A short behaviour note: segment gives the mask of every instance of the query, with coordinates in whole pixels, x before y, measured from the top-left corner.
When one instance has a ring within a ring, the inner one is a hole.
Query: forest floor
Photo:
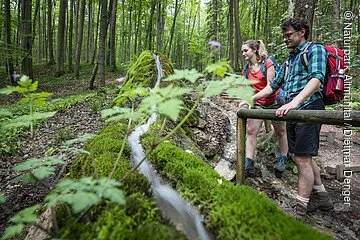
[[[61,152],[60,147],[66,139],[70,139],[85,133],[96,133],[100,131],[104,124],[100,117],[99,112],[95,111],[89,102],[81,102],[71,107],[65,111],[60,112],[40,125],[36,132],[34,139],[35,144],[31,144],[30,136],[26,135],[19,140],[27,143],[13,155],[1,156],[0,169],[0,192],[4,193],[10,201],[6,201],[4,204],[0,205],[0,236],[3,231],[10,217],[20,210],[24,208],[43,201],[44,197],[61,177],[66,175],[74,156]],[[343,239],[352,240],[359,239],[360,233],[360,173],[353,173],[351,179],[351,203],[350,207],[345,207],[344,200],[344,196],[342,195],[343,183],[339,181],[332,175],[322,171],[325,186],[330,194],[331,198],[335,205],[335,210],[328,212],[318,212],[308,216],[305,222],[317,229],[328,233],[338,239]],[[55,176],[39,183],[35,186],[31,185],[26,186],[10,184],[10,181],[16,174],[10,169],[16,164],[29,158],[43,156],[50,148],[54,149],[56,154],[60,154],[67,162],[67,166],[58,168]],[[342,128],[334,126],[324,125],[322,131],[332,131],[336,133],[336,138],[334,143],[322,142],[318,159],[323,170],[328,166],[334,167],[343,162],[343,132]],[[289,205],[283,203],[284,199],[276,185],[261,180],[261,175],[252,181],[247,180],[247,183],[256,189],[264,192],[289,214],[292,214],[293,209],[289,208]],[[76,87],[70,85],[61,87],[45,89],[59,96],[87,90],[87,82],[76,84]],[[360,132],[353,132],[351,153],[353,161],[351,165],[360,165]],[[291,179],[290,184],[279,178],[283,185],[288,184],[296,190],[296,177],[290,169],[287,169],[286,174]],[[230,105],[235,109],[237,105]],[[112,78],[107,81],[112,81],[116,78]],[[83,146],[79,145],[76,147],[80,148]]]

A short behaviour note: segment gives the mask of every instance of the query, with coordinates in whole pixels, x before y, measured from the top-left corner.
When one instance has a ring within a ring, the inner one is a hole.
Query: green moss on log
[[[181,193],[186,198],[195,205],[200,207],[200,209],[205,215],[207,220],[206,224],[215,234],[217,239],[285,239],[332,239],[323,233],[318,232],[288,216],[265,195],[247,186],[235,186],[228,181],[222,179],[222,184],[217,181],[222,178],[209,166],[201,160],[168,142],[163,142],[152,153],[149,158],[156,167],[159,174],[168,179]]]
[[[138,172],[133,172],[123,183],[122,188],[126,195],[126,202],[125,206],[121,206],[109,203],[105,201],[94,207],[78,222],[78,216],[72,215],[66,205],[64,204],[57,207],[56,215],[60,230],[59,235],[61,239],[122,239],[185,239],[185,237],[177,232],[174,228],[168,225],[162,218],[150,193],[150,184],[146,178]],[[71,168],[71,177],[78,178],[83,176],[106,177],[111,173],[121,147],[127,125],[119,122],[108,126],[97,136],[87,143],[85,149],[90,152],[90,155],[83,155],[77,158]],[[127,174],[133,167],[129,159],[130,153],[130,147],[126,141],[124,154],[120,159],[119,164],[115,172],[113,177],[119,180]]]
[[[157,80],[158,72],[154,55],[151,51],[146,50],[141,53],[136,61],[129,69],[126,75],[126,81],[120,90],[119,96],[116,100],[117,105],[121,105],[126,103],[127,99],[122,97],[121,98],[121,94],[136,88],[140,87],[149,88],[147,87],[153,88]],[[174,72],[172,64],[163,54],[159,53],[158,54],[164,77],[173,74]]]

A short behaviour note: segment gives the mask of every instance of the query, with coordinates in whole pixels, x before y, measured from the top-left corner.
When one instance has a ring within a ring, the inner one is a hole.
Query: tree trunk
[[[135,34],[134,45],[134,54],[137,55],[138,53],[138,47],[140,50],[141,46],[141,35],[142,31],[140,31],[141,25],[142,13],[141,15],[142,7],[142,1],[140,1],[138,9],[136,24]]]
[[[98,87],[102,87],[105,86],[105,60],[106,42],[106,38],[108,22],[108,14],[107,10],[108,6],[107,7],[108,2],[107,0],[103,0],[101,3],[101,10],[100,31],[99,43],[98,62],[98,66],[97,81]]]
[[[147,30],[146,41],[148,50],[152,50],[152,39],[153,23],[154,11],[155,13],[156,0],[152,0],[151,5],[149,20]]]
[[[74,12],[75,16],[74,27],[75,36],[74,34],[75,44],[77,44],[78,40],[78,35],[79,19],[79,14],[80,4],[80,0],[74,0]]]
[[[97,21],[94,43],[93,55],[92,56],[91,64],[94,64],[96,56],[97,50],[98,33],[100,21],[101,5],[100,3],[99,5],[97,15]]]
[[[265,13],[264,31],[264,36],[265,36],[264,38],[265,42],[268,42],[269,38],[269,24],[270,26],[269,21],[269,0],[266,0]]]
[[[309,40],[313,39],[312,38],[312,28],[314,16],[314,11],[316,3],[316,0],[295,0],[294,11],[294,17],[297,18],[303,18],[309,21],[310,29]]]
[[[128,58],[127,59],[129,62],[131,59],[131,46],[132,30],[132,14],[133,6],[133,2],[130,2],[129,17],[128,29],[129,33],[128,35],[127,50],[128,51],[127,54]]]
[[[262,14],[261,10],[262,8],[261,4],[261,0],[258,0],[258,12],[257,23],[256,38],[257,39],[261,38],[260,37],[261,19],[261,12]]]
[[[92,4],[92,0],[89,0],[88,5],[88,18],[87,35],[86,53],[86,63],[89,63],[90,53],[90,51],[91,47],[90,47],[92,40],[92,36],[91,34],[93,30],[93,19]]]
[[[65,47],[64,49],[65,41],[64,35],[65,31],[65,19],[67,4],[67,0],[60,0],[60,5],[58,23],[58,29],[57,48],[57,67],[56,72],[57,76],[60,76],[64,74],[64,69],[65,51]]]
[[[4,5],[5,17],[4,21],[5,37],[5,48],[9,50],[7,51],[6,55],[7,57],[6,59],[7,71],[10,81],[11,85],[16,85],[16,78],[14,74],[14,70],[11,47],[11,17],[10,0],[5,0]]]
[[[47,4],[46,0],[43,1],[42,10],[43,15],[42,17],[43,37],[43,41],[42,39],[43,45],[43,54],[46,54],[43,56],[45,59],[47,63],[48,61],[48,44],[47,31],[46,26],[47,28],[46,11],[46,7],[47,9],[46,2]]]
[[[234,70],[235,72],[239,72],[239,52],[241,48],[241,41],[240,31],[239,12],[239,0],[234,0],[234,7],[235,25],[235,29],[234,34],[235,32],[234,45]]]
[[[98,63],[96,63],[92,71],[91,79],[90,80],[90,84],[89,88],[91,89],[95,89],[95,82],[98,69]]]
[[[228,0],[229,8],[229,53],[230,63],[233,68],[235,68],[234,59],[234,0],[230,0],[229,2]]]
[[[16,48],[19,49],[21,48],[20,44],[21,40],[21,24],[17,24],[16,39]],[[18,11],[17,12],[17,22],[20,23],[21,23],[21,7],[22,1],[18,1],[17,6]],[[18,63],[19,56],[15,56],[15,66],[16,66],[20,65]]]
[[[294,8],[295,4],[294,1],[296,0],[288,0],[288,14],[290,18],[294,17]]]
[[[68,61],[69,71],[72,72],[74,71],[73,66],[73,37],[74,23],[73,25],[74,17],[74,0],[70,0],[70,13],[69,11],[70,17],[70,21],[68,33],[69,35],[69,39],[68,49],[69,47]]]
[[[27,75],[28,76],[32,79],[33,79],[33,75],[32,54],[32,39],[33,41],[32,34],[31,18],[32,8],[32,1],[26,0],[21,0],[21,47],[24,52],[24,55],[21,63],[22,73]]]
[[[48,2],[48,11],[47,20],[48,30],[47,28],[48,34],[48,41],[49,59],[49,63],[50,65],[54,65],[55,63],[53,44],[53,36],[52,19],[52,0],[47,0]]]
[[[117,5],[117,0],[113,0],[113,5],[111,10],[110,27],[110,34],[109,38],[110,44],[109,43],[110,54],[109,58],[110,62],[110,68],[112,72],[115,72],[116,70],[116,23]]]
[[[357,42],[357,53],[356,53],[358,58],[359,58],[360,52],[360,37],[358,37]],[[360,32],[360,17],[358,17],[357,27],[358,31],[359,34]]]
[[[251,0],[253,1],[252,3],[254,7],[253,12],[252,27],[253,37],[257,36],[256,35],[256,25],[257,13],[258,9],[256,4],[256,0]]]
[[[178,5],[178,0],[176,0],[175,5],[174,15],[171,29],[170,30],[170,38],[168,46],[169,46],[168,50],[168,54],[166,55],[170,56],[172,45],[173,38],[176,24],[176,20],[180,7],[179,3]],[[165,50],[166,52],[166,48],[165,46]]]
[[[162,22],[162,16],[161,18],[162,13],[161,11],[162,7],[161,0],[158,0],[157,4],[156,2],[156,52],[160,52],[162,47],[162,38],[161,34]]]
[[[40,34],[40,22],[36,20],[40,19],[40,0],[36,0],[35,9],[35,11],[33,20],[32,29],[33,31],[32,38],[33,36],[31,46],[34,46],[34,42],[36,34],[36,22],[38,22],[38,31]],[[37,62],[38,64],[40,60],[39,51],[40,47],[38,45],[37,54]],[[40,39],[40,35],[39,37],[38,41]]]
[[[39,9],[37,20],[38,24],[38,41],[37,48],[38,46],[37,53],[37,58],[39,64],[42,58],[42,33],[41,29],[42,31],[41,20],[41,13]]]
[[[121,45],[120,43],[121,48],[120,53],[121,51],[121,56],[120,56],[122,61],[124,61],[126,60],[126,56],[125,41],[125,9],[125,0],[122,0],[122,16],[121,33]]]
[[[333,20],[332,22],[333,32],[335,36],[339,36],[339,37],[336,37],[332,43],[335,46],[340,47],[341,43],[340,38],[339,31],[340,27],[340,0],[333,0]]]
[[[80,66],[81,54],[82,46],[83,32],[84,28],[85,12],[86,0],[81,0],[80,11],[79,25],[78,25],[77,40],[75,54],[75,66],[74,70],[75,78],[78,79],[79,77]]]

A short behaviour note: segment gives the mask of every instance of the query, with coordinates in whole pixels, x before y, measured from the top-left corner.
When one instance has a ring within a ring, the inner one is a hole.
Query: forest
[[[341,158],[341,127],[327,125],[327,130],[336,132],[335,145],[323,144],[322,169],[337,207],[335,212],[316,214],[304,224],[291,217],[293,192],[298,173],[294,163],[288,166],[285,176],[280,180],[268,169],[273,157],[277,155],[275,140],[262,131],[257,154],[263,159],[262,174],[240,186],[215,170],[223,158],[229,163],[229,171],[235,172],[235,156],[236,150],[234,132],[238,99],[249,100],[253,92],[249,82],[240,76],[246,63],[240,48],[248,39],[263,40],[269,54],[281,65],[287,60],[289,54],[284,41],[281,23],[290,17],[307,19],[310,24],[309,40],[345,49],[347,56],[347,67],[352,80],[348,89],[349,97],[343,102],[327,107],[328,111],[340,111],[346,108],[356,112],[360,109],[360,0],[354,0],[57,0],[0,0],[0,25],[4,27],[0,34],[0,233],[1,239],[286,239],[357,239],[360,235],[360,224],[357,219],[360,212],[360,175],[354,174],[351,209],[344,210],[341,206],[341,182],[331,178],[326,169],[332,160]],[[354,166],[360,165],[360,138],[359,127],[352,127]],[[181,200],[167,199],[174,196],[172,191],[178,192]],[[149,161],[154,169],[146,170]],[[191,203],[191,208],[181,209]],[[148,128],[144,133],[139,127]]]

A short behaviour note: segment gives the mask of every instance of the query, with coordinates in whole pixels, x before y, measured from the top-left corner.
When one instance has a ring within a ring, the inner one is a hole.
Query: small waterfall
[[[188,239],[194,239],[209,240],[210,238],[202,223],[202,216],[199,215],[196,209],[189,204],[172,188],[165,184],[161,183],[161,179],[156,175],[154,169],[146,159],[140,166],[139,170],[152,184],[152,191],[158,206],[166,217],[175,225],[177,229],[181,231],[186,235]],[[131,147],[132,155],[132,160],[134,165],[138,164],[145,156],[144,151],[140,143],[140,139],[141,135],[148,131],[151,124],[155,121],[157,117],[155,113],[153,113],[148,120],[147,123],[138,127],[132,132],[128,138],[128,141]],[[158,85],[162,76],[162,70],[158,56],[154,55],[158,71],[157,81],[155,87]]]

